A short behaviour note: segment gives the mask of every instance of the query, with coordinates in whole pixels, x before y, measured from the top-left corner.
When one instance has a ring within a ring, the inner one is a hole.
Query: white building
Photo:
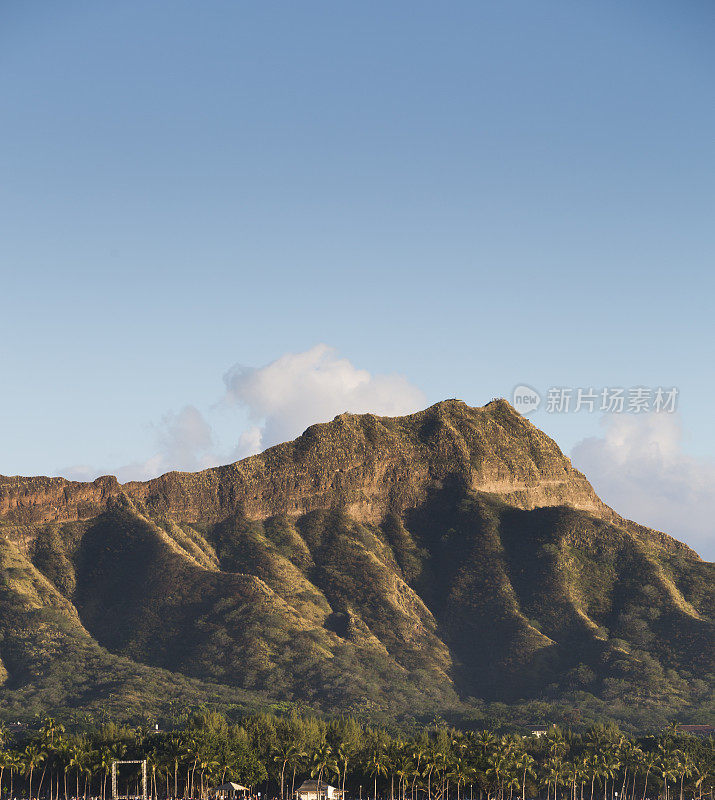
[[[239,784],[232,782],[227,782],[213,789],[208,793],[215,797],[220,798],[234,798],[240,795],[244,795],[248,793],[248,788]]]
[[[343,791],[324,782],[320,782],[320,788],[317,780],[305,780],[298,788],[295,793],[296,800],[343,800]]]

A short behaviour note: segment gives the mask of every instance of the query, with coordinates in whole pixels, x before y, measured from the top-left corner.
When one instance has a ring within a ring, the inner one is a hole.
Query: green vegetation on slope
[[[550,440],[501,403],[480,410],[449,402],[410,417],[393,420],[344,415],[240,468],[256,471],[256,485],[224,483],[231,468],[184,477],[162,496],[156,481],[116,496],[107,489],[103,505],[81,520],[18,521],[20,505],[1,522],[0,709],[81,707],[110,701],[130,717],[142,707],[159,710],[173,698],[244,708],[276,703],[306,703],[314,708],[396,718],[427,718],[437,713],[464,720],[501,715],[503,702],[518,716],[548,703],[552,720],[618,718],[637,728],[712,710],[713,568],[674,540],[619,518],[601,503]],[[277,513],[247,514],[248,499],[269,503],[270,491],[305,498]],[[200,486],[210,486],[220,472],[220,495],[204,514]],[[332,486],[316,507],[302,510],[309,485]],[[50,514],[31,504],[31,519]],[[74,490],[84,498],[94,485]]]

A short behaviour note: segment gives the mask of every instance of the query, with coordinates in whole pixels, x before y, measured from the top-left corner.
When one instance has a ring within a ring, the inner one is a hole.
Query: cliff
[[[238,705],[298,700],[316,705],[389,714],[471,713],[482,701],[556,701],[578,691],[581,703],[614,704],[637,715],[645,708],[688,708],[700,702],[710,684],[713,594],[712,566],[673,538],[623,519],[599,499],[586,479],[550,439],[500,399],[478,409],[450,399],[413,415],[396,418],[343,414],[257,456],[197,473],[169,473],[151,481],[120,484],[111,475],[86,484],[55,478],[0,478],[1,589],[0,594],[0,710],[39,704],[67,707],[114,703],[123,708],[160,707],[165,696]]]

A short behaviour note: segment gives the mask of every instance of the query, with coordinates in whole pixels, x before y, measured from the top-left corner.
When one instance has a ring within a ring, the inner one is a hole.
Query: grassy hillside
[[[549,439],[501,402],[475,410],[453,401],[403,419],[343,416],[309,430],[300,439],[234,466],[127,487],[115,495],[107,478],[98,499],[93,484],[69,485],[59,494],[47,478],[33,497],[26,479],[6,479],[0,565],[0,710],[110,705],[129,715],[179,702],[259,707],[272,702],[304,702],[315,708],[396,717],[444,714],[467,719],[505,702],[535,709],[538,703],[629,719],[706,713],[711,704],[713,569],[681,543],[622,519],[604,505]]]

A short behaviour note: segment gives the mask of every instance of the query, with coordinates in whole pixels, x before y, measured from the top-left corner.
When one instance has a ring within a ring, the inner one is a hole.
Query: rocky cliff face
[[[401,419],[346,414],[310,428],[299,438],[242,461],[196,473],[170,473],[151,481],[120,484],[111,475],[86,484],[54,478],[0,478],[0,704],[39,702],[79,706],[89,702],[158,703],[164,695],[242,702],[249,696],[393,713],[467,712],[479,698],[513,701],[580,691],[600,702],[632,705],[698,702],[711,662],[713,568],[675,539],[624,520],[602,502],[553,441],[500,400],[476,409],[452,399]]]
[[[574,468],[552,440],[516,412],[503,400],[496,400],[482,408],[472,408],[457,400],[448,400],[405,418],[382,418],[371,415],[342,414],[331,422],[310,427],[297,440],[274,447],[259,455],[232,464],[195,473],[169,473],[148,482],[132,482],[122,486],[110,475],[85,484],[57,478],[0,478],[0,515],[17,522],[43,522],[92,518],[110,499],[123,495],[189,522],[201,519],[220,519],[239,510],[251,519],[263,519],[279,513],[301,514],[321,508],[344,507],[358,519],[377,523],[387,512],[399,513],[422,502],[430,490],[447,480],[458,480],[471,490],[492,493],[515,507],[528,508],[565,504],[608,518],[613,514],[597,497],[585,477]]]

